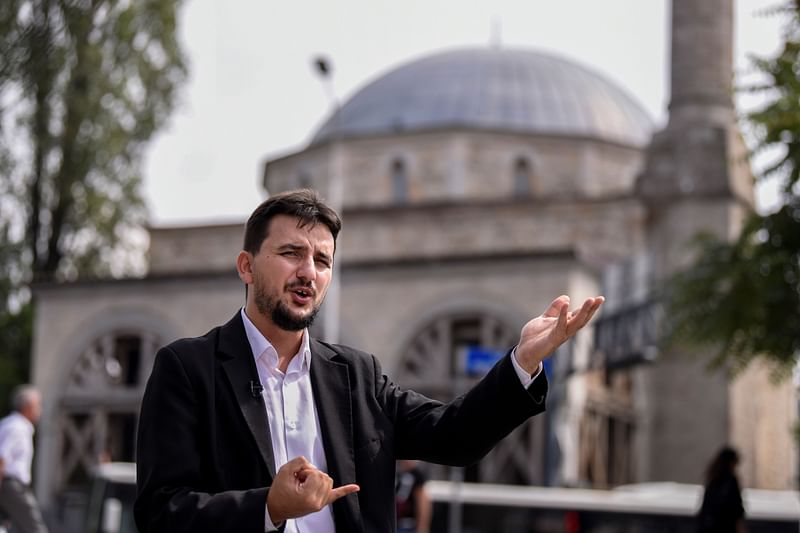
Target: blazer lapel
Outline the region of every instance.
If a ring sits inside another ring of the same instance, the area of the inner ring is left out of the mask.
[[[329,473],[334,481],[334,486],[356,483],[352,411],[352,402],[347,364],[334,361],[336,353],[324,344],[312,339],[310,345],[312,354],[311,373],[311,382],[320,425]],[[361,514],[357,494],[352,494],[333,503],[335,517],[338,523],[337,531],[359,531],[363,529],[360,518]]]
[[[251,382],[260,383],[254,357],[245,332],[241,316],[238,312],[233,319],[222,327],[220,335],[219,350],[221,363],[248,427],[256,443],[271,479],[275,477],[275,464],[267,413],[263,398],[260,394],[254,396],[251,390]]]

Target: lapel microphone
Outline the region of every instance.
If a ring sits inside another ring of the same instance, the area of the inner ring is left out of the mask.
[[[250,393],[253,398],[259,398],[263,390],[263,386],[259,382],[251,380],[249,383]]]

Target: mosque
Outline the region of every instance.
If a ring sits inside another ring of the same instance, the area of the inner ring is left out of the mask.
[[[551,387],[547,413],[512,434],[482,462],[461,474],[471,481],[603,488],[643,481],[701,482],[705,463],[725,442],[737,445],[745,459],[740,473],[744,486],[764,488],[795,487],[797,446],[789,430],[797,420],[795,396],[790,384],[774,385],[765,369],[755,367],[733,380],[723,372],[709,373],[699,355],[665,347],[659,341],[666,319],[656,289],[688,259],[686,241],[700,230],[733,237],[753,202],[752,180],[731,97],[733,10],[731,0],[673,0],[669,123],[659,132],[634,96],[593,69],[564,58],[527,49],[483,48],[445,50],[401,64],[359,91],[322,125],[305,148],[265,162],[262,186],[270,193],[301,187],[314,187],[342,210],[344,225],[339,244],[340,283],[326,303],[316,334],[376,353],[388,375],[401,385],[445,400],[458,394],[479,377],[479,361],[515,344],[521,326],[561,293],[576,301],[601,292],[608,300],[594,327],[560,349],[548,365]],[[242,224],[150,228],[149,273],[141,278],[38,285],[35,294],[34,383],[47,393],[37,442],[36,487],[41,503],[53,507],[68,490],[81,486],[101,458],[133,461],[138,408],[157,347],[179,337],[195,336],[228,319],[245,301],[233,260],[241,244]],[[444,479],[453,474],[441,466],[432,475]]]

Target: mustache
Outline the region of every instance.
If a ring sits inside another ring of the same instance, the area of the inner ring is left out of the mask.
[[[317,291],[312,282],[295,281],[286,285],[286,290],[302,289],[309,293],[312,296],[316,296]]]

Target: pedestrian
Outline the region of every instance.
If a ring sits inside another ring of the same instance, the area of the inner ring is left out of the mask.
[[[579,310],[570,313],[568,296],[557,297],[542,314],[524,325],[519,341],[470,392],[447,404],[398,387],[382,373],[378,358],[348,346],[329,344],[310,337],[309,330],[331,281],[340,217],[310,189],[274,195],[256,208],[245,225],[244,244],[236,259],[237,272],[245,287],[245,303],[228,322],[197,338],[177,340],[158,351],[142,402],[137,445],[137,497],[134,514],[140,533],[262,533],[279,529],[291,533],[391,533],[395,531],[394,473],[396,459],[416,459],[463,466],[478,461],[515,427],[544,410],[547,385],[541,362],[585,325],[604,301],[602,297],[588,298]],[[376,311],[392,302],[375,301]]]
[[[3,464],[3,473],[0,482],[0,509],[5,517],[10,521],[13,533],[47,533],[47,529],[37,502],[31,489],[31,469],[34,452],[34,427],[40,416],[41,410],[41,400],[39,392],[32,385],[20,385],[13,390],[12,397],[13,412],[0,421],[0,458]]]
[[[745,516],[739,483],[736,474],[735,470],[739,462],[739,456],[735,449],[726,446],[719,451],[709,465],[706,472],[706,482],[703,500],[698,516],[698,533],[746,533]]]
[[[399,460],[397,466],[395,485],[397,524],[398,524],[397,533],[429,533],[432,514],[432,502],[425,487],[427,478],[416,460]]]

